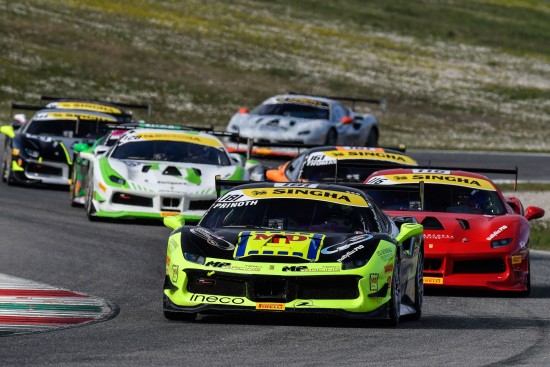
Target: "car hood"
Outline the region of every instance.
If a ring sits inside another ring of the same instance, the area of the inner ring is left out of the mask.
[[[409,211],[405,212],[389,211],[390,216],[411,216],[416,218],[424,227],[424,238],[427,245],[434,241],[440,244],[462,244],[464,245],[471,244],[481,250],[487,250],[491,248],[491,241],[500,239],[517,237],[518,231],[522,217],[518,215],[503,215],[499,216],[457,213],[444,213],[422,212]]]
[[[235,131],[230,127],[234,127],[238,128],[240,136],[248,138],[248,137],[265,136],[271,134],[279,134],[288,132],[294,134],[306,129],[315,129],[327,124],[327,120],[316,120],[282,116],[272,115],[263,115],[263,116],[248,114],[241,114],[233,116],[228,128],[229,131]]]
[[[79,138],[54,137],[25,134],[21,138],[22,147],[38,152],[41,159],[46,161],[50,161],[67,163],[72,161],[73,153],[72,147],[76,144],[84,141],[83,139]],[[36,156],[31,158],[37,158]]]
[[[107,176],[111,173],[110,169],[114,170],[117,174],[125,180],[127,185],[131,188],[140,191],[145,191],[179,193],[184,193],[195,192],[198,194],[206,195],[215,194],[215,175],[221,175],[222,179],[228,179],[234,175],[243,168],[236,166],[219,166],[200,164],[194,164],[174,162],[142,161],[122,160],[111,158],[100,158],[102,170],[102,176]]]
[[[243,228],[221,229],[209,229],[201,227],[184,226],[181,230],[181,242],[183,252],[213,258],[251,262],[299,263],[308,262],[340,262],[357,259],[370,259],[378,246],[381,240],[389,240],[388,236],[377,234],[331,234],[299,232],[293,231],[243,230]]]

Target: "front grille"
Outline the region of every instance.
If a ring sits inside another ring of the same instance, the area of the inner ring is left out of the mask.
[[[49,175],[56,176],[62,176],[62,169],[58,167],[48,166],[50,165],[45,165],[37,163],[29,163],[27,167],[27,172],[33,174]]]
[[[188,274],[188,279],[187,290],[192,293],[207,294],[226,296],[239,296],[241,297],[246,295],[246,284],[244,279],[236,279],[206,276],[206,274]]]
[[[297,298],[304,299],[354,299],[360,296],[358,286],[359,277],[353,276],[325,277],[306,277],[298,279],[298,287]]]
[[[216,200],[193,200],[189,202],[189,206],[188,210],[208,210],[215,201]]]
[[[471,260],[459,261],[455,261],[453,267],[453,273],[458,274],[489,274],[496,273],[494,274],[502,273],[507,269],[503,260],[499,258],[491,258],[493,259]]]
[[[442,264],[442,260],[440,259],[425,258],[424,261],[424,270],[431,271],[436,271],[441,269]]]
[[[181,200],[180,198],[174,198],[166,197],[162,197],[161,200],[163,209],[176,209],[179,207]]]
[[[209,275],[204,271],[187,270],[188,279],[187,290],[192,293],[205,294],[223,296],[247,297],[254,302],[267,302],[286,303],[298,299],[356,299],[359,295],[358,283],[361,277],[355,276],[315,276],[307,277],[257,276],[230,274],[216,273]]]
[[[119,192],[113,194],[112,201],[113,203],[118,204],[149,207],[153,207],[153,202],[152,198],[145,197],[123,193],[117,193]]]

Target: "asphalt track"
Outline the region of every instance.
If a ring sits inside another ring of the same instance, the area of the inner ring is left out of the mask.
[[[161,301],[166,240],[170,230],[159,225],[127,223],[89,222],[82,208],[70,208],[67,191],[10,187],[0,183],[0,273],[46,284],[101,298],[118,307],[119,315],[107,321],[53,331],[0,337],[0,366],[137,366],[161,366],[176,365],[199,366],[263,366],[277,365],[300,366],[390,366],[394,365],[435,366],[550,366],[550,255],[538,252],[532,254],[533,292],[530,298],[522,298],[470,293],[455,294],[430,292],[425,299],[424,315],[420,322],[404,322],[396,329],[344,320],[266,316],[250,318],[245,317],[209,316],[192,323],[169,322],[163,318]],[[510,162],[512,157],[500,157],[505,162]],[[529,160],[523,157],[519,163]]]

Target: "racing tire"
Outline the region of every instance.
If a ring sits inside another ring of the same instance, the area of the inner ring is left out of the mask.
[[[73,207],[75,207],[79,205],[74,202],[75,196],[75,192],[76,184],[75,186],[76,175],[74,167],[73,168],[71,176],[71,183],[69,188],[70,200],[70,205]]]
[[[376,147],[378,146],[379,136],[378,130],[374,129],[372,129],[367,137],[365,144],[365,146],[370,147]]]
[[[528,258],[528,262],[527,267],[528,268],[526,281],[526,290],[522,291],[520,294],[521,297],[529,297],[531,293],[531,281],[530,262],[530,258]]]
[[[391,297],[389,303],[389,319],[386,323],[390,326],[396,327],[399,323],[400,314],[401,298],[400,260],[396,258],[393,274],[391,282]]]
[[[165,318],[169,320],[176,321],[185,321],[190,322],[195,321],[197,314],[195,313],[174,312],[168,311],[163,311],[164,315]]]
[[[2,170],[2,181],[6,183],[6,184],[10,186],[14,184],[15,182],[14,183],[13,173],[11,168],[11,164],[10,164],[12,159],[11,152],[9,154],[5,154],[5,159],[3,163]]]
[[[337,134],[336,130],[332,129],[330,130],[329,130],[326,136],[325,143],[325,145],[329,146],[332,145],[336,145],[337,143]]]
[[[85,204],[85,208],[87,215],[88,219],[91,221],[97,221],[97,218],[95,214],[96,212],[95,208],[93,204],[93,181],[90,181],[88,186]]]
[[[424,259],[423,252],[419,250],[418,263],[415,278],[415,292],[414,296],[415,298],[413,306],[416,312],[409,318],[412,320],[419,321],[422,315],[422,308],[424,296],[423,274],[424,266],[423,267]]]

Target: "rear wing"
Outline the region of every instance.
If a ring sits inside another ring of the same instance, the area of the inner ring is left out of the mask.
[[[429,165],[425,166],[415,166],[410,168],[418,169],[441,170],[457,170],[476,173],[487,174],[512,175],[514,176],[514,191],[517,190],[518,176],[519,171],[517,166],[513,169],[502,169],[492,168],[470,167],[463,167],[441,166],[434,166]],[[398,166],[393,168],[399,168]]]
[[[110,129],[117,130],[130,130],[142,128],[153,129],[165,130],[186,131],[192,131],[205,132],[211,135],[225,137],[238,137],[238,133],[233,133],[222,131],[217,131],[213,130],[213,127],[204,127],[185,125],[169,125],[154,123],[148,123],[133,122],[120,125],[112,124],[106,126]]]
[[[331,96],[315,95],[304,93],[294,92],[292,91],[287,94],[296,95],[300,95],[330,99],[339,101],[350,102],[352,106],[352,109],[355,109],[355,103],[361,103],[378,104],[383,112],[387,110],[387,101],[385,97],[379,98],[380,99],[372,98],[358,98],[354,97],[336,96]]]
[[[400,193],[404,192],[419,193],[421,204],[420,203],[422,210],[424,207],[424,182],[422,181],[418,183],[397,185],[384,185],[366,184],[343,182],[334,183],[342,186],[351,187],[362,191],[367,195],[373,191],[386,191]],[[221,180],[219,175],[215,177],[215,185],[217,198],[219,198],[229,190],[241,185],[253,183],[258,183],[258,181],[243,181]],[[283,183],[288,185],[297,184],[302,184],[304,183]]]
[[[129,108],[140,109],[146,109],[149,117],[151,116],[152,110],[152,105],[150,104],[133,103],[119,102],[99,100],[95,100],[83,98],[67,97],[45,96],[41,96],[41,100],[53,102],[54,101],[77,102],[100,103],[110,105],[117,107]]]

